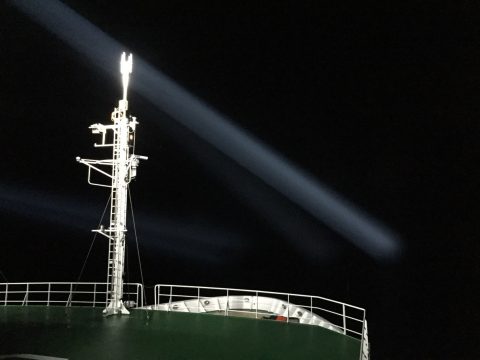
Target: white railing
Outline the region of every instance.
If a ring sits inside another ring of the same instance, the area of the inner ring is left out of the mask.
[[[99,306],[106,306],[107,283],[85,282],[34,282],[32,283],[0,283],[0,306],[13,305],[20,305],[24,306],[28,305],[65,306],[90,306],[94,307]],[[144,303],[142,284],[136,283],[125,283],[124,288],[123,299],[127,306],[132,308],[137,307],[142,307]]]
[[[154,306],[144,307],[144,292],[142,284],[136,283],[125,283],[123,299],[127,307],[169,311],[221,314],[225,316],[246,316],[261,319],[272,319],[319,326],[356,338],[360,340],[360,359],[369,360],[369,348],[367,324],[364,309],[345,303],[317,296],[255,290],[158,284],[154,288]],[[91,282],[35,282],[33,283],[0,283],[0,306],[14,305],[79,306],[106,307],[107,284]]]
[[[222,314],[226,316],[235,315],[246,316],[263,319],[271,318],[288,322],[297,322],[305,324],[321,326],[362,340],[366,326],[364,309],[345,303],[317,296],[254,290],[223,288],[157,284],[154,289],[154,304],[150,309],[169,311]]]

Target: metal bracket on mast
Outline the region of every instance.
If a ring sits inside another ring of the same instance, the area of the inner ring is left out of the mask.
[[[130,314],[123,304],[123,280],[125,253],[127,204],[128,200],[128,185],[135,176],[140,160],[147,160],[147,156],[140,156],[133,153],[134,147],[131,142],[134,138],[137,122],[135,117],[128,117],[126,112],[128,108],[127,93],[130,75],[132,71],[132,54],[127,57],[123,52],[119,68],[122,75],[123,96],[119,103],[118,108],[114,108],[111,118],[113,125],[94,124],[90,126],[92,133],[101,135],[101,144],[94,144],[95,147],[112,147],[112,159],[98,160],[84,159],[77,157],[77,161],[88,167],[88,182],[92,185],[111,188],[110,215],[110,223],[108,229],[101,225],[100,229],[92,230],[106,237],[109,242],[107,273],[106,307],[103,313],[107,315],[118,314]],[[106,176],[112,182],[109,184],[100,184],[91,180],[92,170]],[[107,138],[111,137],[111,142],[107,142]],[[100,166],[107,167],[107,170],[100,168]]]

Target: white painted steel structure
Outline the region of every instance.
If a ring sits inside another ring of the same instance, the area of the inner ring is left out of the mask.
[[[108,288],[107,283],[89,282],[35,282],[29,283],[18,282],[14,283],[0,283],[0,306],[15,305],[27,306],[32,305],[61,306],[81,306],[104,307],[107,305],[106,296]],[[123,283],[123,294],[129,300],[125,302],[129,308],[143,307],[144,302],[143,293],[143,286],[139,283]]]
[[[120,63],[120,71],[122,75],[123,91],[123,97],[119,102],[118,108],[114,108],[111,117],[113,125],[94,124],[90,126],[92,133],[101,135],[101,144],[94,144],[95,147],[112,147],[113,151],[112,159],[94,160],[77,157],[77,161],[88,166],[88,182],[93,185],[111,188],[110,209],[110,223],[108,229],[102,226],[94,231],[99,233],[107,238],[109,242],[107,273],[107,283],[106,306],[104,313],[108,315],[120,313],[125,314],[129,313],[123,302],[123,283],[125,248],[128,190],[129,183],[136,175],[136,171],[140,158],[146,161],[147,157],[134,155],[135,133],[137,122],[135,117],[127,116],[128,105],[127,96],[130,75],[132,71],[132,54],[127,57],[123,52]],[[112,181],[108,184],[92,181],[92,170],[104,175]]]
[[[288,322],[297,322],[302,324],[318,326],[356,338],[360,339],[360,360],[370,360],[370,350],[365,309],[345,303],[318,296],[245,289],[159,284],[154,286],[154,305],[143,307],[150,310],[217,314],[227,316],[246,316],[258,319],[270,319],[273,314],[275,320],[282,320]]]
[[[158,284],[154,289],[154,305],[145,308],[156,310],[201,313],[221,313],[226,316],[233,315],[242,315],[249,314],[256,318],[264,318],[269,315],[277,315],[283,317],[285,322],[298,322],[304,324],[321,326],[331,330],[355,337],[361,338],[366,327],[365,309],[345,303],[317,296],[256,290],[241,289]]]

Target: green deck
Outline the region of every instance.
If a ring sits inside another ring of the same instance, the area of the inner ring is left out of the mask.
[[[360,348],[359,340],[315,326],[282,323],[274,321],[211,315],[137,310],[133,310],[129,316],[115,316],[104,318],[99,308],[25,306],[0,306],[0,356],[10,354],[32,354],[72,359],[217,359],[330,359],[358,359]]]

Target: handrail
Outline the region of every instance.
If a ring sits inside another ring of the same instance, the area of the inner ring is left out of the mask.
[[[219,302],[216,309],[211,308],[210,312],[222,310],[227,317],[230,313],[246,313],[253,312],[256,318],[263,316],[268,312],[268,306],[282,306],[281,310],[271,310],[272,314],[285,316],[287,323],[293,318],[299,318],[296,314],[301,313],[299,323],[317,325],[340,330],[343,334],[361,338],[363,331],[363,325],[365,321],[365,310],[357,306],[319,296],[279,292],[232,288],[210,287],[183,285],[157,284],[154,288],[154,305],[151,309],[165,309],[169,311],[192,311],[189,307],[189,301],[199,301],[207,298],[204,293],[208,291],[219,293],[214,297]],[[245,301],[254,301],[254,307],[239,303],[240,299],[234,293],[239,293],[243,296],[249,295],[252,299],[245,297]],[[200,309],[196,312],[209,312],[208,310]],[[168,289],[162,293],[162,288]],[[161,298],[169,300],[162,302]],[[272,300],[276,300],[275,305]],[[284,300],[278,299],[283,297]]]
[[[97,282],[15,282],[11,283],[0,283],[0,305],[20,305],[25,306],[30,304],[43,305],[49,306],[53,304],[58,305],[63,305],[67,307],[79,305],[83,306],[90,305],[93,307],[106,305],[107,287],[107,283]],[[130,307],[143,307],[144,303],[143,289],[143,285],[139,283],[124,283],[124,301],[128,296],[133,296],[133,300],[127,305]],[[104,295],[103,301],[98,297]]]
[[[350,304],[318,296],[246,289],[158,284],[154,286],[154,306],[144,307],[144,296],[143,285],[139,283],[124,283],[124,296],[132,295],[135,300],[127,303],[130,307],[157,310],[205,313],[212,312],[224,314],[224,316],[237,316],[241,314],[257,318],[265,318],[272,315],[287,322],[295,321],[304,324],[321,326],[329,329],[360,340],[360,360],[369,359],[369,348],[367,322],[364,309]],[[93,282],[16,282],[12,283],[0,283],[0,306],[17,305],[25,306],[29,305],[90,306],[106,306],[107,283]],[[221,292],[215,296],[206,296],[205,292]],[[340,306],[338,309],[326,308],[326,304]],[[162,288],[166,287],[169,291],[161,292]],[[166,298],[167,302],[160,302],[161,298]],[[195,302],[193,307],[189,307],[191,302]],[[104,296],[103,300],[98,296]],[[190,294],[185,292],[191,290]]]
[[[154,288],[154,304],[147,309],[168,311],[221,314],[225,316],[246,316],[264,319],[271,318],[288,322],[299,322],[303,324],[321,326],[331,330],[360,340],[360,360],[369,359],[369,348],[367,330],[366,312],[363,308],[339,301],[317,296],[280,292],[233,288],[209,287],[185,285],[157,284]]]
[[[166,286],[171,287],[169,286],[180,288],[189,288],[196,289],[198,288],[208,290],[228,290],[232,291],[253,292],[258,292],[263,294],[282,295],[288,296],[289,295],[299,297],[311,298],[312,297],[341,305],[344,304],[352,308],[365,311],[365,309],[346,303],[326,298],[318,296],[307,295],[303,294],[288,293],[282,292],[276,292],[260,290],[252,289],[227,288],[219,287],[194,286],[190,285],[161,284],[158,284],[154,287],[161,286]]]

